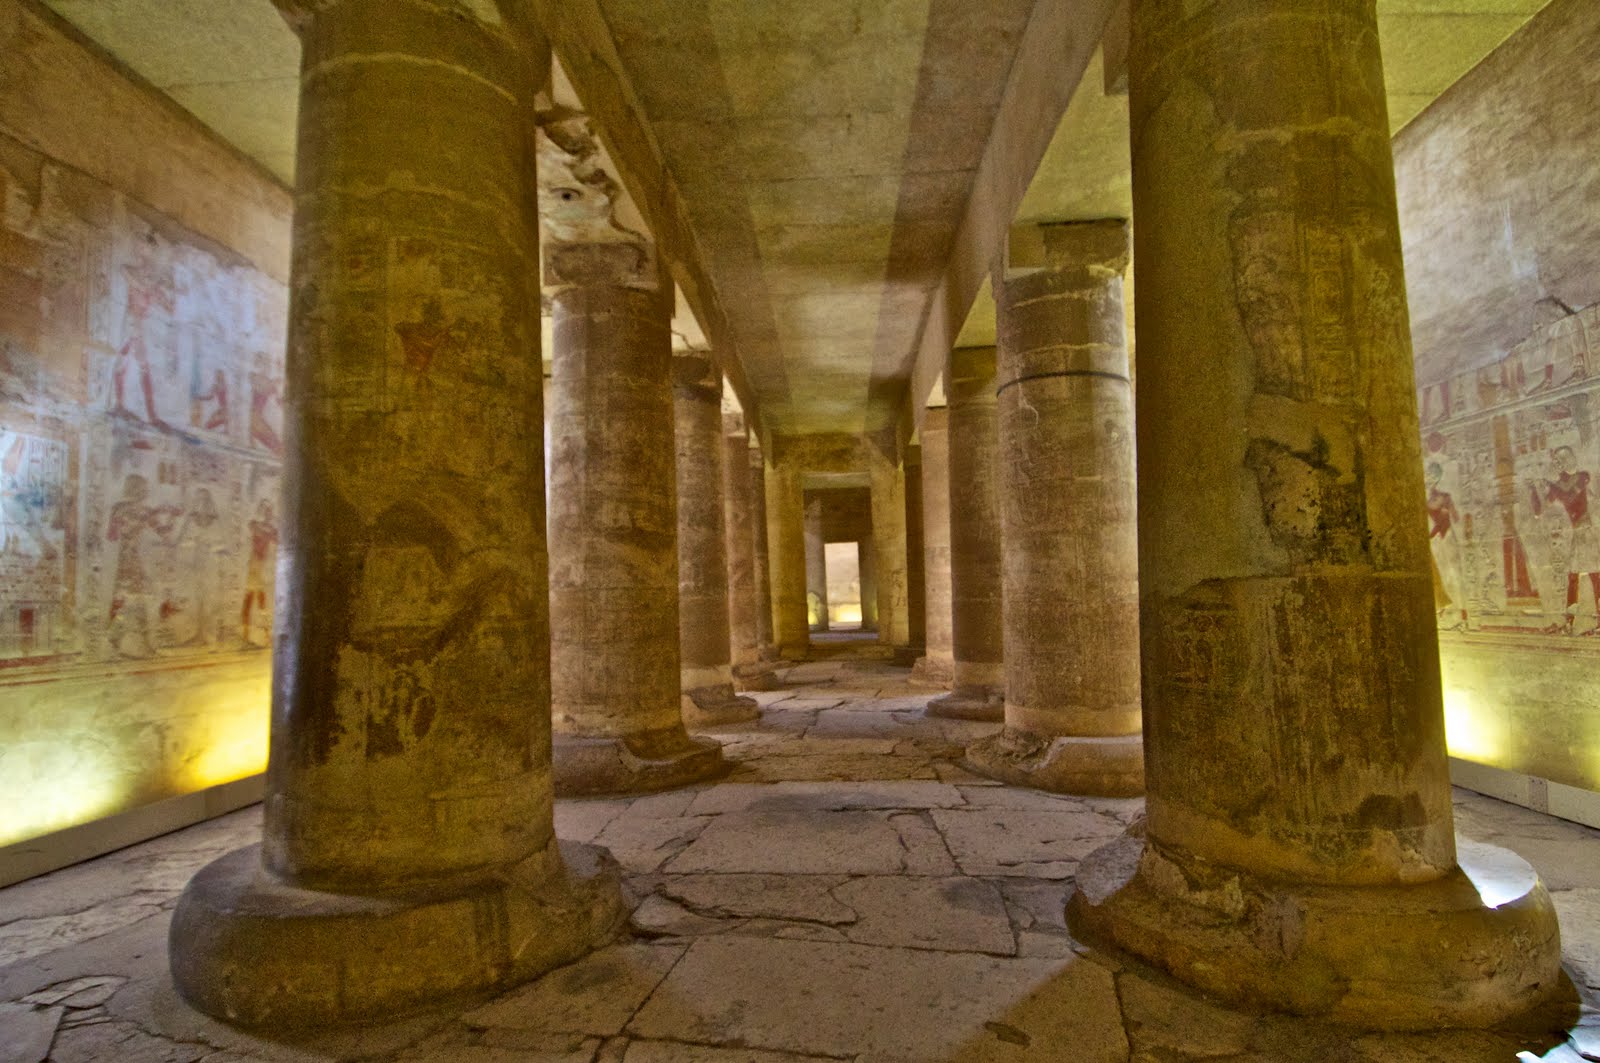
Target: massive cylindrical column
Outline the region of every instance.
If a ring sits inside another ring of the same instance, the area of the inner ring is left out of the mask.
[[[773,687],[773,672],[761,659],[755,563],[755,539],[752,514],[751,469],[748,432],[740,415],[729,413],[723,418],[723,498],[726,539],[730,655],[735,685],[744,690],[767,690]]]
[[[1480,846],[1454,843],[1411,354],[1382,69],[1372,0],[1219,0],[1201,7],[1165,0],[1135,0],[1130,71],[1139,304],[1138,455],[1142,657],[1149,789],[1147,843],[1132,838],[1086,862],[1071,910],[1080,932],[1105,936],[1222,996],[1379,1027],[1492,1023],[1536,1001],[1559,984],[1559,940],[1550,900],[1530,868],[1513,854]]]
[[[808,492],[805,499],[804,512],[804,532],[808,629],[814,632],[825,632],[829,630],[829,624],[824,521],[824,498],[819,494]]]
[[[760,715],[757,702],[734,693],[731,658],[726,529],[724,517],[724,458],[721,372],[714,359],[705,352],[686,352],[673,358],[673,368],[678,506],[678,597],[683,717],[695,728],[749,721]]]
[[[1000,333],[997,380],[999,453],[993,467],[999,475],[1004,547],[1005,729],[969,748],[968,759],[977,769],[1007,781],[1067,793],[1130,795],[1142,790],[1138,645],[1138,585],[1132,416],[1122,279],[1128,256],[1128,226],[1120,221],[1042,226],[1043,263],[1028,269],[1007,268],[994,278]],[[960,668],[962,558],[958,542],[952,554],[957,596],[957,664]],[[955,432],[957,380],[952,369],[952,452],[961,448]],[[952,500],[952,538],[958,536],[960,506]]]
[[[929,715],[998,722],[1003,718],[1006,678],[1002,575],[1002,531],[995,347],[955,349],[947,366],[949,461],[949,523],[953,662],[953,693],[928,703]]]
[[[548,54],[522,27],[479,22],[446,3],[333,0],[299,10],[303,50],[286,428],[285,530],[263,843],[222,857],[192,879],[171,924],[171,966],[179,990],[200,1009],[233,1023],[274,1027],[370,1018],[525,979],[577,956],[613,932],[620,896],[595,851],[557,845],[552,824],[537,241],[530,101]]]
[[[902,652],[910,651],[909,586],[906,543],[905,483],[900,441],[896,431],[886,430],[865,436],[865,448],[870,485],[873,547],[873,575],[876,581],[877,629],[880,643]]]
[[[879,627],[879,590],[876,576],[877,554],[874,539],[870,531],[857,542],[858,569],[861,598],[861,631],[877,633]]]
[[[785,460],[781,445],[776,445],[765,468],[766,512],[774,637],[780,657],[789,660],[803,660],[809,652],[806,592],[806,557],[804,527],[804,504],[801,469],[791,460]]]
[[[923,546],[925,581],[926,646],[924,656],[916,661],[911,681],[917,685],[947,688],[952,684],[954,668],[951,570],[948,419],[947,407],[927,409],[919,433],[922,461]]]
[[[752,563],[754,572],[754,588],[756,605],[755,622],[761,662],[769,662],[778,658],[774,631],[766,499],[767,493],[765,466],[761,449],[752,446],[747,457],[750,472],[748,481],[749,497],[750,533],[753,543]]]
[[[591,282],[560,287],[552,296],[555,329],[551,538],[553,708],[557,791],[571,795],[653,790],[710,778],[726,770],[717,742],[687,735],[680,694],[679,534],[670,320],[673,306],[670,285],[636,281],[626,268],[590,271]]]

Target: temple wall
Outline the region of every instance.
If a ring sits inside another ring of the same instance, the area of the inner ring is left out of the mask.
[[[1413,332],[1450,748],[1455,757],[1583,789],[1600,789],[1600,166],[1600,69],[1592,62],[1600,43],[1600,6],[1589,0],[1557,0],[1399,133],[1394,143]]]
[[[282,390],[290,194],[152,90],[134,82],[35,6],[0,0],[0,48],[8,72],[0,81],[0,809],[0,847],[256,773],[264,767],[283,434]]]

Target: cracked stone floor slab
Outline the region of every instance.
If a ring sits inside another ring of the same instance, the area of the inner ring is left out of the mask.
[[[1013,1060],[1105,1063],[1495,1063],[1600,1060],[1600,833],[1462,791],[1456,798],[1461,833],[1515,850],[1531,860],[1552,890],[1561,915],[1568,971],[1588,1003],[1582,1014],[1511,1029],[1386,1036],[1228,1009],[1134,962],[1074,942],[1062,918],[1078,861],[1138,817],[1141,801],[1068,798],[994,784],[961,766],[962,746],[995,726],[926,718],[921,710],[932,693],[911,687],[908,669],[842,655],[786,669],[779,690],[755,693],[764,715],[753,723],[716,731],[736,769],[723,783],[637,798],[557,802],[557,828],[562,837],[608,845],[622,863],[633,916],[627,937],[571,965],[497,997],[392,1023],[283,1041],[242,1034],[196,1013],[175,996],[165,970],[170,907],[192,873],[214,857],[258,838],[259,809],[234,814],[0,891],[0,1063],[315,1063],[321,1061],[460,1063],[970,1063]]]

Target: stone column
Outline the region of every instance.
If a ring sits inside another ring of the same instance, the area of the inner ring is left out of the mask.
[[[925,572],[923,563],[922,484],[921,451],[918,445],[907,447],[905,469],[905,514],[907,533],[909,647],[917,659],[921,657],[926,645],[925,610]]]
[[[572,795],[655,790],[715,777],[727,769],[717,742],[687,735],[681,702],[678,511],[675,477],[670,285],[633,287],[625,270],[606,282],[569,286],[555,292],[555,403],[551,418],[554,444],[551,533],[555,761],[558,792]]]
[[[920,686],[947,688],[952,684],[954,670],[953,653],[949,483],[948,410],[940,407],[926,410],[919,434],[922,459],[923,548],[925,579],[926,647],[924,656],[917,661],[913,669],[912,682]]]
[[[1494,1023],[1537,1002],[1560,985],[1558,933],[1550,899],[1530,868],[1510,852],[1454,841],[1406,301],[1377,25],[1371,0],[1219,0],[1204,7],[1136,0],[1129,67],[1139,300],[1138,458],[1142,652],[1149,790],[1147,840],[1128,839],[1086,860],[1070,910],[1078,931],[1113,941],[1218,996],[1372,1027],[1407,1028]]]
[[[807,491],[804,512],[804,536],[806,560],[806,580],[808,629],[813,632],[827,632],[829,628],[825,543],[823,524],[824,501],[821,495]]]
[[[719,367],[708,352],[686,352],[673,358],[673,397],[676,445],[678,594],[683,719],[696,728],[743,722],[760,716],[757,702],[734,693],[731,659],[727,540],[724,516],[722,381]]]
[[[191,880],[172,916],[169,959],[178,990],[196,1007],[227,1022],[270,1029],[377,1018],[512,984],[568,962],[613,935],[622,914],[614,867],[599,849],[556,842],[552,827],[538,287],[531,100],[549,55],[528,29],[465,18],[453,4],[341,0],[296,8],[303,58],[286,421],[285,531],[263,842],[214,861]]]
[[[778,658],[774,632],[766,498],[766,478],[762,451],[757,446],[748,452],[749,475],[750,524],[752,537],[757,639],[761,662],[770,662]]]
[[[876,548],[873,538],[870,533],[857,542],[858,567],[861,595],[861,630],[876,633],[879,629],[879,593],[876,575]]]
[[[871,493],[873,572],[877,586],[877,627],[880,643],[900,651],[909,650],[910,641],[908,573],[907,569],[904,471],[898,435],[892,430],[867,435],[865,447]]]
[[[947,370],[949,457],[949,519],[953,662],[953,693],[928,703],[929,715],[997,722],[1005,716],[1006,666],[1002,578],[1002,529],[995,347],[955,349],[951,354]],[[1040,588],[1041,594],[1055,594],[1059,587]],[[1037,505],[1039,500],[1029,498],[1024,504]]]
[[[774,639],[781,658],[788,660],[804,660],[810,650],[806,603],[806,557],[804,527],[804,506],[801,471],[793,461],[784,461],[781,446],[775,446],[773,455],[764,472]]]
[[[1128,256],[1127,224],[1115,221],[1046,226],[1033,231],[1045,249],[1037,262],[1020,269],[1014,241],[1010,264],[994,280],[1000,324],[998,363],[998,456],[987,464],[997,477],[1004,544],[1004,730],[969,747],[970,765],[1003,781],[1059,792],[1123,796],[1140,793],[1143,784],[1138,663],[1138,585],[1132,416],[1122,279]],[[962,499],[956,453],[982,447],[958,435],[965,388],[987,376],[982,357],[951,361],[952,529],[958,691],[962,658],[964,549],[962,512],[982,509],[977,498]]]
[[[757,539],[753,533],[750,451],[748,433],[740,414],[725,414],[723,420],[723,498],[726,539],[729,629],[732,670],[736,686],[745,690],[771,690],[774,684],[773,672],[761,659],[761,647],[757,621],[758,608],[754,554]]]

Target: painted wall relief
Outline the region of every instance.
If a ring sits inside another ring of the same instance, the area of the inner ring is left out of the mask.
[[[1600,636],[1600,304],[1543,326],[1495,364],[1420,387],[1419,397],[1429,528],[1440,629],[1558,638]]]
[[[282,455],[282,350],[287,306],[284,286],[225,250],[208,245],[87,178],[1,143],[0,311],[0,668],[261,651],[270,641]]]

